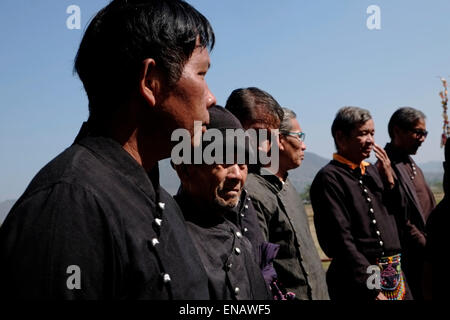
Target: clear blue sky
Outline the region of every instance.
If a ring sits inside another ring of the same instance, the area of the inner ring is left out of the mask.
[[[388,139],[386,127],[390,116],[397,107],[409,105],[423,110],[428,117],[429,137],[415,158],[420,162],[443,160],[443,151],[439,147],[442,122],[439,93],[441,85],[437,75],[450,76],[450,18],[450,1],[393,0],[282,0],[189,0],[213,25],[218,40],[211,55],[212,67],[207,77],[210,87],[222,106],[232,90],[239,87],[257,86],[271,93],[281,104],[296,111],[303,129],[307,134],[307,149],[329,159],[334,149],[330,131],[331,123],[338,108],[347,105],[362,106],[371,111],[375,121],[377,143],[384,145]],[[109,1],[105,0],[0,0],[0,201],[17,198],[40,168],[71,144],[81,124],[87,117],[87,100],[80,81],[72,73],[73,60],[85,27],[93,15]],[[381,30],[368,30],[366,8],[373,3],[381,8]],[[73,4],[81,8],[81,30],[68,30],[66,8]]]

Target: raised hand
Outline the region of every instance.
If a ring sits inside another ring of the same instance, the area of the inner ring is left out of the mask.
[[[374,144],[374,149],[375,155],[378,160],[376,164],[378,170],[380,174],[389,184],[391,189],[394,187],[395,183],[393,172],[390,160],[386,152],[383,148],[376,144]]]

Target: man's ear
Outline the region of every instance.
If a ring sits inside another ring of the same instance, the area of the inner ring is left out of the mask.
[[[139,81],[139,90],[140,94],[148,104],[152,107],[156,105],[156,98],[159,92],[161,79],[159,78],[159,74],[156,69],[156,64],[155,60],[151,58],[146,58],[142,63],[142,67],[140,76]]]
[[[285,150],[285,145],[284,145],[287,141],[285,140],[287,140],[285,136],[281,135],[279,135],[278,143],[280,152]]]
[[[402,129],[397,126],[393,126],[393,133],[392,131],[393,135],[392,140],[395,140],[398,136],[399,138],[400,134],[404,131]]]
[[[338,150],[338,151],[342,149],[341,146],[345,144],[345,140],[346,136],[345,135],[342,131],[338,130],[335,134],[335,143]]]

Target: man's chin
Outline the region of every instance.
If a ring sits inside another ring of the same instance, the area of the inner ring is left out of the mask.
[[[239,202],[239,197],[234,197],[226,199],[222,198],[217,198],[215,199],[215,203],[219,206],[223,208],[233,208],[237,206]]]

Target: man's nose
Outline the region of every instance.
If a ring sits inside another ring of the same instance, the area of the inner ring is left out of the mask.
[[[307,147],[304,141],[301,141],[301,147],[302,151],[304,151],[308,148]]]
[[[217,104],[217,102],[216,98],[213,93],[209,90],[208,86],[207,88],[207,108],[211,108],[210,107]]]
[[[238,164],[234,164],[228,167],[227,177],[230,179],[236,179],[240,180],[243,178],[241,170],[239,165]]]

